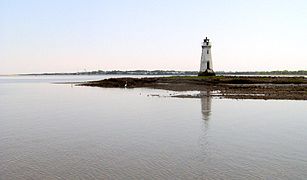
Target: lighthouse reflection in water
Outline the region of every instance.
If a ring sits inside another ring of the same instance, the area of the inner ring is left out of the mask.
[[[206,121],[209,121],[210,119],[211,113],[211,109],[212,97],[210,95],[210,91],[202,91],[200,92],[201,98],[201,105],[202,119]]]

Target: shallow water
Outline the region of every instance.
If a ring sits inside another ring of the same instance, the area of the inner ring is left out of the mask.
[[[173,94],[169,91],[146,89],[126,89],[82,87],[72,86],[68,84],[54,84],[50,82],[59,82],[93,80],[105,78],[105,76],[57,76],[53,77],[0,77],[0,179],[307,179],[307,173],[307,130],[307,102],[303,101],[214,99],[207,97],[200,99],[162,97],[150,96],[154,94]]]

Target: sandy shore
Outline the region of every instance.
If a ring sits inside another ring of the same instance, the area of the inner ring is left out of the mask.
[[[301,77],[252,77],[220,76],[209,77],[187,76],[175,76],[171,77],[164,77],[142,78],[113,78],[97,81],[84,82],[77,85],[85,86],[117,88],[141,88],[141,87],[161,89],[176,91],[205,91],[205,94],[201,93],[196,96],[184,95],[175,97],[199,97],[211,95],[212,96],[219,96],[224,98],[247,99],[274,99],[297,100],[307,100],[307,78]]]

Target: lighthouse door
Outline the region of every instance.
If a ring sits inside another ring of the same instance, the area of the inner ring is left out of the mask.
[[[210,69],[210,62],[208,60],[207,65],[207,69]]]

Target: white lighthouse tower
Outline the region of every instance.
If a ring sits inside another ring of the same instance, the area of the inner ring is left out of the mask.
[[[214,76],[215,74],[213,70],[212,60],[211,51],[211,43],[207,37],[204,40],[202,46],[201,62],[200,65],[200,71],[198,75],[201,76]]]

